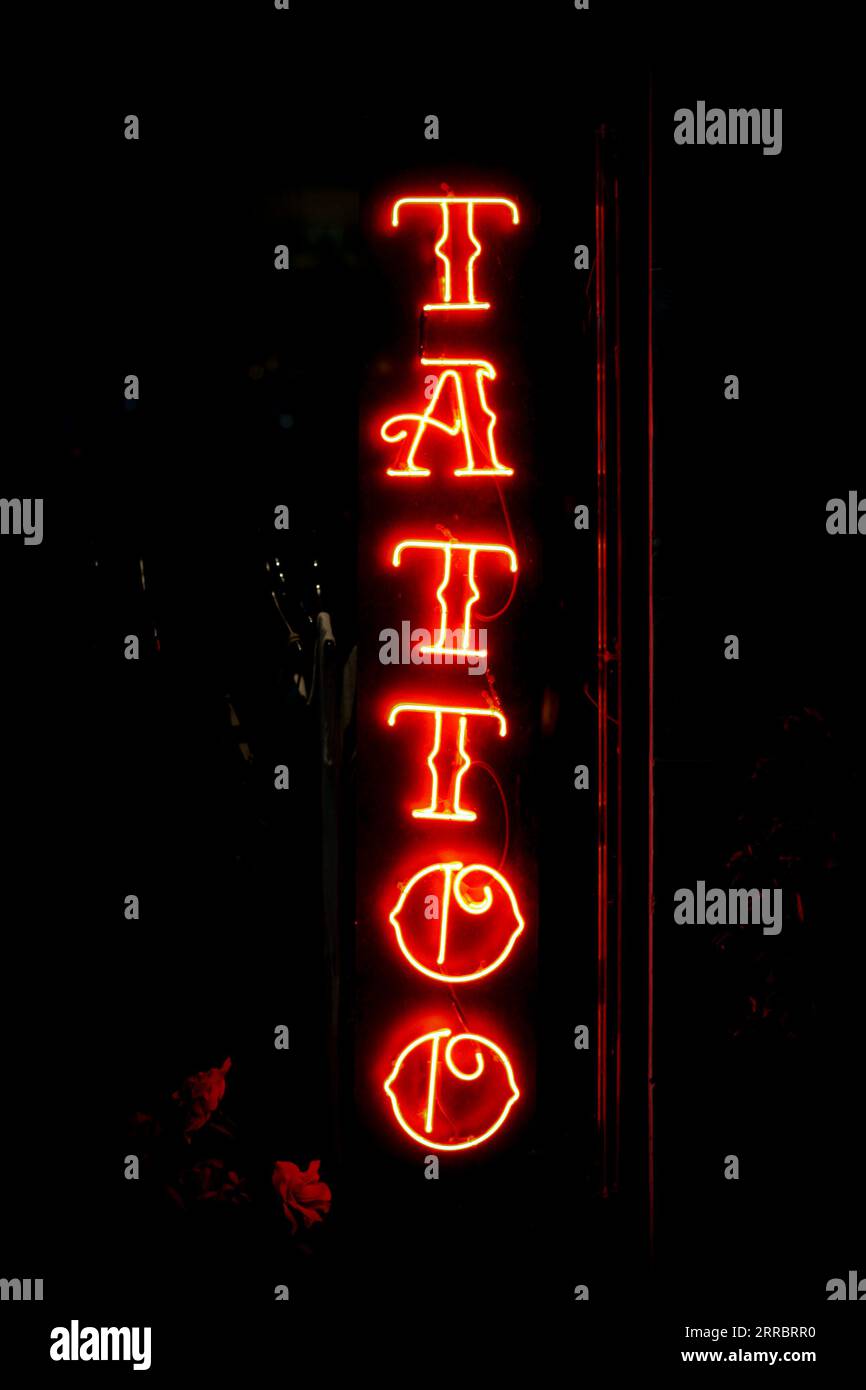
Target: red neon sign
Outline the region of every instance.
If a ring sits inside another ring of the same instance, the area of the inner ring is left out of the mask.
[[[406,197],[395,201],[392,211],[392,226],[398,227],[400,208],[423,205],[433,205],[439,207],[441,219],[441,234],[435,246],[435,254],[443,262],[440,283],[441,301],[424,304],[424,311],[447,310],[488,310],[491,306],[489,302],[480,302],[475,298],[474,285],[475,263],[481,254],[482,246],[475,234],[475,209],[480,206],[507,207],[511,213],[512,224],[517,225],[520,219],[517,205],[509,199],[494,197],[478,197],[464,198],[448,196],[444,197]],[[444,249],[452,245],[461,220],[463,234],[473,249],[458,267],[455,275],[453,264],[454,257]],[[457,297],[454,296],[454,280],[458,281]]]
[[[476,559],[479,554],[500,554],[507,557],[511,573],[517,573],[517,558],[514,550],[505,545],[481,543],[463,543],[435,540],[405,540],[394,549],[392,562],[395,567],[400,567],[403,552],[409,550],[440,550],[443,555],[442,579],[435,595],[440,605],[439,640],[431,645],[420,646],[422,653],[449,655],[466,655],[471,652],[478,656],[487,656],[486,648],[471,646],[471,611],[480,594],[476,579]],[[459,635],[457,646],[445,644],[450,629],[447,592],[452,585],[452,573],[454,553],[466,553],[466,567],[463,575],[455,577],[455,588],[459,582],[463,605],[462,620],[457,631]]]
[[[433,746],[426,761],[432,777],[430,804],[426,807],[413,809],[412,814],[414,818],[466,821],[475,821],[476,813],[461,806],[460,797],[462,781],[472,762],[466,748],[468,718],[473,717],[495,718],[498,722],[500,738],[506,736],[507,728],[504,715],[500,711],[486,707],[469,707],[403,703],[393,707],[388,717],[388,724],[393,727],[399,715],[406,712],[432,715],[434,720]],[[439,769],[440,763],[445,769],[446,777],[440,781]],[[443,730],[445,739],[443,748]]]
[[[505,968],[526,925],[517,894],[502,867],[456,857],[454,838],[465,824],[479,821],[479,812],[464,803],[464,779],[473,765],[468,742],[487,730],[507,739],[507,718],[497,705],[461,702],[461,691],[448,699],[427,699],[415,680],[418,697],[392,704],[386,720],[391,729],[405,716],[426,717],[430,742],[425,745],[430,800],[411,807],[412,820],[431,823],[426,835],[442,834],[439,822],[449,822],[447,848],[434,847],[400,887],[389,917],[397,947],[408,966],[440,990],[473,984]],[[442,1025],[413,1038],[402,1047],[382,1085],[398,1125],[408,1138],[428,1149],[465,1150],[481,1146],[502,1128],[520,1095],[511,1058],[499,1041],[471,1030],[466,1022],[462,1033]],[[497,380],[497,369],[487,357],[462,355],[458,336],[436,357],[421,356],[421,365],[436,373],[435,385],[424,408],[391,414],[380,426],[380,439],[397,449],[385,470],[388,478],[430,478],[435,470],[478,480],[478,489],[514,476],[514,468],[498,456],[497,416],[487,399],[488,387]],[[473,642],[472,613],[481,595],[477,572],[505,566],[512,576],[519,572],[515,547],[472,533],[471,501],[479,493],[470,489],[457,523],[467,538],[458,542],[437,516],[430,518],[431,532],[392,543],[391,560],[395,569],[424,552],[435,552],[439,579],[435,594],[440,619],[422,653],[435,657],[462,658],[489,655]],[[505,196],[435,196],[398,197],[391,208],[391,225],[397,228],[405,210],[433,209],[440,222],[434,252],[439,265],[439,300],[423,304],[424,311],[489,311],[492,305],[477,295],[476,272],[483,245],[477,234],[478,221],[505,213],[513,227],[520,222],[517,204]],[[461,320],[457,314],[445,322],[450,333]]]
[[[515,471],[497,458],[494,435],[497,417],[488,404],[484,387],[484,380],[495,380],[496,372],[491,363],[483,359],[443,358],[421,357],[422,365],[442,368],[428,406],[423,413],[406,412],[390,417],[381,426],[381,436],[387,443],[400,443],[408,437],[408,429],[399,427],[405,422],[415,422],[416,427],[405,462],[401,466],[387,468],[388,476],[419,477],[430,476],[431,470],[416,463],[416,455],[428,429],[433,428],[453,437],[461,437],[465,462],[463,467],[453,469],[455,477],[511,476]],[[479,432],[473,425],[467,403],[467,382],[473,383],[469,397],[486,423],[482,422],[487,445],[483,452],[485,461],[477,463],[473,437],[478,440]],[[445,387],[451,383],[454,405],[452,423],[435,418],[434,414]]]
[[[480,862],[468,865],[455,861],[430,865],[417,871],[403,888],[390,917],[401,952],[415,969],[435,980],[454,983],[474,981],[494,972],[506,960],[525,925],[513,888],[499,871]],[[478,931],[477,918],[483,919],[484,933]]]

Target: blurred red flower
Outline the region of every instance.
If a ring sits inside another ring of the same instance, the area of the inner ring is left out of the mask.
[[[196,1073],[186,1078],[179,1089],[172,1094],[172,1098],[180,1103],[187,1110],[184,1119],[184,1134],[188,1135],[202,1128],[219,1105],[225,1092],[226,1084],[226,1074],[231,1066],[231,1059],[227,1058],[220,1067]]]
[[[178,1207],[185,1209],[191,1203],[206,1200],[214,1200],[234,1205],[251,1200],[246,1181],[219,1159],[208,1159],[200,1161],[191,1168],[181,1172],[175,1183],[165,1183],[165,1190]]]
[[[222,1160],[212,1159],[197,1163],[191,1171],[188,1184],[192,1195],[202,1200],[213,1199],[235,1203],[249,1200],[245,1181],[233,1170],[228,1168]]]
[[[272,1182],[275,1189],[282,1201],[284,1212],[291,1225],[292,1235],[298,1232],[298,1223],[295,1213],[300,1213],[306,1228],[320,1222],[330,1209],[332,1197],[331,1188],[319,1179],[320,1160],[313,1160],[305,1171],[291,1161],[275,1162]]]

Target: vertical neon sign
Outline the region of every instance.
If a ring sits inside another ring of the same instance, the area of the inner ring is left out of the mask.
[[[519,1071],[505,1021],[495,1017],[483,1032],[446,1024],[453,1007],[463,1017],[453,992],[455,983],[469,989],[514,966],[526,928],[520,889],[506,863],[481,860],[471,839],[484,813],[474,793],[479,767],[496,781],[505,809],[507,855],[508,798],[495,769],[497,750],[509,742],[508,720],[491,679],[482,694],[466,665],[458,667],[447,699],[432,685],[406,701],[395,688],[383,718],[393,741],[393,759],[405,776],[407,802],[393,809],[391,843],[413,832],[427,836],[410,873],[393,875],[382,887],[391,900],[382,927],[388,930],[393,951],[429,990],[424,1027],[395,1020],[399,1042],[376,1080],[400,1132],[427,1150],[468,1150],[482,1145],[505,1126],[521,1095]],[[517,203],[503,196],[398,197],[390,209],[392,230],[415,220],[437,231],[430,252],[439,297],[422,300],[423,314],[435,313],[438,346],[435,355],[419,354],[426,373],[424,398],[376,422],[387,485],[405,495],[405,524],[389,550],[390,568],[427,584],[424,617],[438,613],[438,624],[417,651],[429,663],[487,661],[495,654],[495,635],[476,640],[473,621],[491,622],[509,607],[520,570],[520,555],[508,525],[506,536],[490,535],[490,501],[499,498],[516,470],[501,439],[496,394],[504,389],[492,352],[496,306],[481,291],[484,249],[478,231],[507,232],[521,222]],[[458,511],[461,534],[456,537],[435,514],[437,488],[450,483],[461,490]],[[498,612],[480,619],[485,589],[506,576],[511,596]],[[462,329],[481,324],[482,348],[476,331],[466,352]],[[419,526],[419,501],[430,520]]]

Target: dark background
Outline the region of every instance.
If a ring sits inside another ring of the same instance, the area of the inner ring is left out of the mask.
[[[494,37],[477,6],[483,64],[468,84],[428,49],[430,18],[398,30],[366,64],[342,61],[367,32],[358,16],[341,21],[339,53],[303,13],[291,52],[260,38],[221,64],[166,54],[164,68],[99,84],[66,72],[30,170],[22,237],[38,289],[16,364],[33,392],[12,392],[26,442],[4,469],[4,496],[44,495],[46,537],[41,548],[3,537],[5,1032],[3,1274],[45,1278],[43,1307],[3,1306],[4,1342],[29,1365],[57,1322],[152,1324],[156,1362],[213,1369],[249,1355],[338,1366],[347,1349],[418,1329],[430,1368],[454,1370],[453,1327],[482,1361],[507,1326],[621,1357],[623,1322],[676,1358],[683,1324],[816,1324],[819,1363],[840,1352],[857,1310],[826,1302],[826,1280],[865,1268],[858,1018],[862,909],[856,883],[862,778],[859,539],[826,536],[825,502],[855,486],[849,398],[857,384],[842,355],[854,263],[841,156],[810,121],[805,93],[753,50],[709,70],[700,54],[682,61],[662,27],[647,36],[568,10]],[[526,589],[514,617],[513,691],[532,732],[517,784],[515,828],[539,875],[538,955],[515,999],[537,1036],[537,1097],[532,1121],[478,1165],[445,1165],[438,1183],[363,1117],[354,1062],[367,1004],[354,969],[357,806],[373,804],[355,769],[359,727],[347,722],[338,769],[323,777],[319,698],[306,706],[294,678],[311,682],[316,611],[330,612],[336,641],[328,670],[375,660],[377,626],[359,602],[359,412],[376,354],[411,352],[417,285],[392,276],[363,219],[380,189],[473,169],[520,191],[535,220],[519,259],[500,243],[514,293],[508,361],[524,382]],[[594,763],[595,542],[572,530],[573,507],[595,491],[594,336],[585,276],[572,268],[572,246],[593,240],[593,135],[600,121],[612,130],[623,199],[622,361],[626,626],[624,1160],[622,1191],[599,1198],[592,1056],[573,1052],[574,1025],[595,1017],[595,804],[571,790],[574,763]],[[227,1157],[251,1182],[248,1206],[176,1213],[153,1180],[123,1181],[130,1114],[157,1108],[186,1075],[233,1058],[224,1108],[238,1136],[195,1154]],[[652,105],[656,647],[655,1262],[649,1262],[646,1137],[646,336],[648,113]],[[746,858],[745,886],[781,883],[787,911],[782,936],[672,926],[675,888],[733,883]],[[783,154],[674,146],[673,110],[707,103],[785,107]],[[268,1182],[273,1160],[320,1161],[335,1202],[307,1255],[292,1245]],[[276,544],[270,518],[277,502],[291,507],[289,542]],[[126,373],[141,375],[142,402],[124,406]],[[290,764],[291,792],[272,791],[272,767]],[[141,634],[142,660],[121,659],[126,633]],[[273,271],[273,245],[291,246],[292,270]],[[141,921],[123,921],[123,896],[141,895]],[[122,139],[128,111],[142,118],[141,142]],[[273,1051],[273,1028],[291,1026],[289,1054]],[[722,659],[726,634],[740,635],[740,662]],[[440,141],[422,139],[426,113],[440,116]],[[740,1155],[740,1182],[723,1180],[726,1154]],[[727,373],[740,375],[740,401],[722,398]],[[290,1284],[290,1305],[271,1302],[276,1282]],[[573,1303],[575,1284],[590,1284],[590,1304]]]

